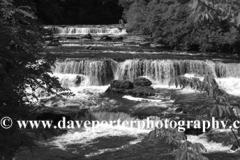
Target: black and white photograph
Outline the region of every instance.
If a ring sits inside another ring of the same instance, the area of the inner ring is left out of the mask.
[[[240,160],[240,0],[235,0],[0,0],[0,160]]]

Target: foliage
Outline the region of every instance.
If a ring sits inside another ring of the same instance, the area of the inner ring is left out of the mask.
[[[54,63],[56,59],[44,56],[43,51],[43,43],[41,33],[41,28],[37,21],[37,19],[32,10],[34,7],[29,1],[21,0],[0,0],[0,10],[1,14],[0,21],[0,35],[1,33],[0,42],[0,116],[1,118],[5,116],[11,117],[14,123],[11,129],[6,130],[0,127],[0,159],[11,160],[14,155],[20,148],[25,147],[31,149],[35,144],[34,140],[37,138],[33,131],[29,132],[26,130],[20,130],[16,124],[16,120],[25,120],[30,118],[37,108],[36,104],[37,98],[34,93],[35,90],[42,88],[49,94],[53,94],[57,91],[62,90],[60,84],[56,78],[50,76],[51,71],[51,67]]]
[[[215,117],[219,120],[224,120],[229,122],[227,126],[231,126],[235,120],[239,120],[240,110],[239,106],[237,102],[231,99],[230,95],[220,88],[213,76],[209,74],[205,76],[203,80],[201,80],[198,78],[188,78],[183,76],[179,76],[174,78],[170,80],[169,85],[174,85],[177,87],[183,88],[190,87],[205,93],[214,100],[214,106],[207,106],[201,107],[201,112],[199,112],[197,119],[205,119],[211,120],[211,117]],[[193,144],[187,140],[183,133],[179,133],[176,129],[159,129],[149,133],[150,138],[167,138],[167,142],[171,144],[175,144],[176,148],[173,152],[177,160],[203,160],[208,159],[201,154],[207,152],[206,148],[202,144],[196,143],[198,144]],[[236,137],[233,131],[234,136]],[[236,141],[238,142],[237,138]]]
[[[228,23],[228,21],[220,19],[216,19],[211,21],[196,21],[196,16],[192,14],[193,11],[191,7],[192,2],[188,0],[175,1],[173,0],[140,0],[133,3],[126,3],[130,1],[121,0],[121,4],[125,9],[125,13],[128,25],[128,30],[134,33],[141,34],[151,38],[154,42],[163,44],[171,47],[176,49],[187,50],[214,51],[237,52],[239,44],[239,33],[237,29],[233,26]]]
[[[192,0],[190,6],[192,10],[192,15],[195,16],[195,20],[211,20],[209,21],[215,20],[217,19],[222,21],[226,20],[227,21],[236,28],[240,31],[239,24],[240,26],[240,2],[237,0],[221,0],[223,1],[215,0]]]
[[[207,106],[209,107],[204,110],[209,110],[209,114],[207,115],[210,119],[210,117],[215,117],[220,119],[229,120],[231,123],[235,120],[240,118],[239,116],[240,110],[238,104],[235,100],[231,100],[231,98],[229,94],[228,94],[223,90],[219,87],[216,81],[212,75],[208,75],[204,77],[203,81],[197,78],[187,78],[182,76],[172,79],[169,83],[169,85],[173,85],[173,84],[177,87],[185,88],[185,87],[189,86],[194,89],[196,89],[202,92],[207,93],[208,96],[212,97],[216,105],[212,106]]]

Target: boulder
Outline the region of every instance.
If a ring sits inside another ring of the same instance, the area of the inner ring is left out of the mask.
[[[238,142],[235,142],[230,149],[230,150],[235,151],[239,148],[239,146]]]
[[[152,84],[152,83],[149,79],[142,77],[138,78],[133,81],[134,86],[151,86]]]
[[[139,97],[153,96],[155,95],[155,91],[152,87],[148,86],[143,86],[145,87],[141,86],[136,86],[131,90],[127,90],[126,93],[129,93],[127,94]]]
[[[76,86],[80,86],[82,81],[82,77],[78,75],[77,75],[74,83],[75,83]]]
[[[114,80],[111,84],[111,88],[124,89],[133,89],[134,86],[132,82],[131,81],[119,80]]]
[[[134,86],[132,82],[128,81],[124,81],[114,80],[111,84],[111,86],[107,89],[105,93],[110,94],[114,94],[129,95],[141,97],[152,96],[156,95],[155,94],[155,90],[150,86]]]

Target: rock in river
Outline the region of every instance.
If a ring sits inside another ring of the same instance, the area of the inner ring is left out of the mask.
[[[109,88],[106,91],[107,94],[116,94],[129,95],[141,97],[152,96],[156,95],[155,94],[155,90],[150,86],[149,85],[149,81],[145,86],[141,83],[136,83],[141,85],[133,85],[133,83],[129,81],[119,80],[114,80],[111,84]]]
[[[142,77],[138,78],[133,81],[134,86],[151,86],[152,84],[152,83],[149,79]]]

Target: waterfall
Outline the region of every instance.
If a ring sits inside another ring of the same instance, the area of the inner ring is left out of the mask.
[[[115,79],[128,80],[133,80],[140,76],[145,76],[149,78],[158,84],[167,84],[171,78],[189,73],[189,74],[193,74],[196,76],[203,76],[207,74],[210,74],[218,78],[229,77],[240,77],[240,64],[233,64],[235,63],[228,64],[220,63],[216,63],[212,61],[189,60],[145,60],[135,59],[133,60],[127,60],[119,64],[117,72],[115,75]]]
[[[188,74],[193,74],[196,76],[201,77],[207,74],[211,74],[217,78],[227,78],[231,77],[240,78],[240,64],[234,63],[225,63],[209,61],[195,60],[166,60],[136,59],[132,59],[126,60],[122,62],[117,62],[113,60],[109,59],[98,60],[82,59],[65,59],[67,60],[57,62],[56,66],[53,71],[56,73],[84,75],[84,76],[88,77],[90,85],[105,85],[110,83],[113,79],[124,80],[133,80],[141,76],[145,76],[152,80],[154,84],[168,84],[169,80],[174,77],[181,75]]]
[[[115,27],[113,26],[45,26],[46,29],[52,30],[54,35],[59,35],[57,36],[66,35],[72,36],[77,35],[85,35],[89,33],[92,35],[116,35],[125,34],[127,33],[125,29],[121,29],[116,26]]]
[[[115,78],[113,76],[116,69],[116,62],[112,60],[89,60],[85,59],[79,60],[72,60],[68,59],[66,60],[57,62],[56,66],[54,69],[54,73],[71,74],[83,75],[87,76],[90,82],[88,83],[91,85],[105,85],[111,83],[109,82]]]

